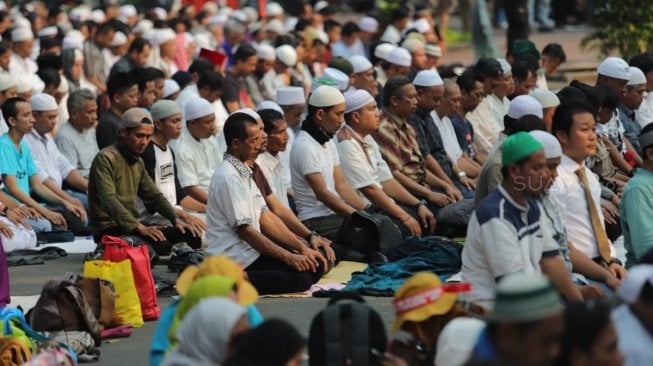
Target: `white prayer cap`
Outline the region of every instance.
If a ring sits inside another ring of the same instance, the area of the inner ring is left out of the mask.
[[[53,37],[57,35],[58,33],[58,28],[55,26],[48,26],[42,28],[37,32],[37,36],[40,37]]]
[[[218,15],[211,16],[208,20],[208,25],[213,25],[222,26],[226,23],[228,19],[228,15],[224,14],[216,14]]]
[[[328,1],[323,0],[319,0],[321,1],[316,2],[314,6],[314,12],[318,13],[323,9],[329,6],[329,5]]]
[[[276,56],[275,49],[271,46],[267,44],[259,44],[256,48],[257,52],[257,56],[260,60],[261,59],[269,61],[273,61],[276,60]]]
[[[234,12],[234,11],[232,8],[228,7],[223,7],[219,9],[219,14],[223,14],[227,16],[227,17],[231,16]]]
[[[600,64],[597,70],[598,74],[622,80],[630,80],[630,72],[629,65],[622,58],[616,57],[608,57]]]
[[[512,67],[511,66],[506,59],[502,58],[497,58],[496,60],[498,61],[501,66],[502,71],[503,75],[504,75],[512,71]]]
[[[84,37],[82,33],[76,30],[70,30],[62,40],[62,49],[83,49]]]
[[[33,40],[34,38],[33,34],[30,28],[18,27],[20,28],[15,28],[11,33],[11,41],[14,42],[19,42],[24,41]]]
[[[194,40],[196,47],[196,49],[205,48],[209,49],[210,47],[210,38],[211,38],[208,34],[204,33],[198,33],[194,35]]]
[[[175,32],[169,28],[162,29],[155,29],[152,34],[150,42],[153,47],[158,47],[163,44],[169,41],[175,40],[176,36]]]
[[[635,303],[639,298],[643,289],[645,284],[653,285],[653,265],[645,264],[640,264],[629,269],[628,275],[617,290],[617,295],[625,302],[629,304]]]
[[[545,155],[545,159],[557,158],[562,156],[562,149],[560,144],[557,138],[550,133],[545,131],[537,130],[528,132],[542,145]]]
[[[629,66],[630,72],[630,78],[627,84],[629,86],[633,86],[637,85],[646,84],[647,83],[647,79],[645,74],[644,74],[642,70],[637,67]]]
[[[164,8],[160,7],[156,7],[155,9],[154,7],[154,12],[158,20],[167,20],[168,16],[168,13]]]
[[[242,23],[247,23],[249,20],[248,15],[244,12],[242,10],[238,9],[239,10],[235,10],[230,16],[232,18]]]
[[[284,45],[277,47],[275,51],[277,59],[285,65],[289,67],[294,67],[297,62],[297,55],[296,50],[292,46],[288,45]]]
[[[127,37],[124,33],[120,31],[116,31],[113,38],[111,42],[111,47],[121,46],[126,45],[128,41]]]
[[[11,75],[7,74],[0,74],[0,92],[4,92],[12,87],[16,87],[17,85],[17,81],[15,77]]]
[[[438,57],[442,57],[443,53],[441,48],[438,44],[427,43],[424,48],[425,48],[425,52],[427,56]]]
[[[153,104],[151,108],[151,114],[153,120],[159,121],[163,119],[177,114],[181,114],[182,112],[179,106],[175,101],[164,99],[160,99]]]
[[[218,11],[218,6],[216,3],[212,2],[207,2],[203,5],[202,10],[209,14],[216,14]]]
[[[338,84],[338,88],[342,93],[348,88],[349,84],[349,78],[346,74],[339,70],[331,67],[328,67],[324,69],[322,76],[330,78],[336,80]]]
[[[122,5],[119,10],[119,15],[126,18],[130,17],[137,16],[137,11],[134,5],[128,4],[126,5]]]
[[[539,101],[543,108],[547,108],[554,107],[560,105],[560,101],[557,95],[549,90],[541,88],[538,88],[533,90],[529,95],[533,97]]]
[[[31,22],[21,15],[14,18],[13,25],[14,28],[22,28],[31,29]]]
[[[433,70],[423,70],[418,72],[415,77],[413,81],[413,85],[417,86],[426,87],[430,87],[434,86],[443,85],[444,83],[441,77],[437,71]]]
[[[406,67],[410,67],[412,62],[412,57],[409,51],[404,48],[400,47],[396,47],[389,53],[386,59],[388,63]]]
[[[450,321],[443,329],[437,341],[437,348],[438,352],[436,357],[435,364],[439,366],[462,366],[470,358],[479,336],[485,327],[485,322],[476,318],[466,317],[459,317]]]
[[[349,62],[352,64],[353,68],[353,74],[361,73],[370,69],[374,66],[372,64],[366,57],[358,55],[356,55],[349,58]]]
[[[276,103],[272,101],[266,100],[265,100],[261,102],[260,103],[256,110],[258,112],[262,110],[269,109],[271,109],[277,111],[283,115],[283,111],[281,107]]]
[[[210,115],[214,115],[215,113],[214,109],[210,102],[203,98],[193,98],[187,102],[184,107],[184,114],[186,121],[190,121],[204,117]]]
[[[365,32],[372,33],[377,33],[379,24],[377,20],[371,17],[367,16],[362,16],[364,17],[361,17],[358,23],[360,30]]]
[[[543,108],[539,101],[533,97],[529,95],[521,95],[514,98],[510,103],[507,115],[511,118],[518,119],[526,115],[534,115],[540,118],[544,117],[543,116]]]
[[[267,23],[266,28],[269,32],[273,32],[282,35],[286,33],[284,25],[282,21],[278,19],[272,19]]]
[[[268,16],[270,17],[274,17],[280,15],[284,13],[284,11],[280,4],[279,4],[275,2],[268,2],[266,6],[266,11]]]
[[[30,76],[28,75],[19,75],[16,77],[17,85],[17,93],[21,94],[22,93],[26,93],[31,90],[32,90],[32,80]]]
[[[69,16],[72,21],[80,22],[84,22],[91,19],[92,17],[92,12],[91,10],[88,6],[82,5],[79,6],[74,8],[69,12]]]
[[[337,105],[343,103],[345,103],[345,99],[342,93],[337,89],[333,87],[329,86],[320,86],[313,91],[308,100],[308,104],[314,107],[329,107]]]
[[[101,9],[96,9],[92,11],[91,16],[92,20],[96,23],[100,24],[105,22],[106,21],[106,17],[105,12]]]
[[[254,34],[256,32],[261,30],[262,29],[267,29],[265,28],[264,28],[264,24],[261,22],[253,22],[249,24],[248,29],[248,30],[250,34]]]
[[[147,33],[153,29],[153,22],[148,19],[141,19],[134,28],[133,32],[143,34]]]
[[[258,121],[262,121],[262,119],[258,113],[252,109],[250,108],[242,108],[231,113],[230,115],[232,115],[236,113],[243,113],[248,115],[254,119]]]
[[[424,49],[424,43],[418,39],[414,38],[407,38],[400,46],[406,49],[410,52],[415,52],[421,49]]]
[[[280,105],[292,105],[305,104],[306,100],[303,87],[284,87],[282,88],[278,88],[276,94],[277,103]]]
[[[168,97],[173,94],[179,91],[180,91],[180,87],[178,83],[175,80],[171,79],[166,79],[164,83],[163,95],[161,96],[164,98]]]
[[[423,34],[433,30],[433,28],[425,18],[421,18],[412,23],[411,29],[412,28],[416,29],[421,33]]]
[[[33,111],[49,111],[58,110],[58,106],[54,97],[49,94],[45,93],[39,93],[32,96],[30,100],[30,103]]]
[[[348,92],[344,94],[346,106],[345,112],[346,114],[360,109],[365,106],[369,103],[375,100],[371,94],[365,90],[361,89],[356,89],[356,90]]]
[[[247,16],[247,21],[251,23],[252,22],[256,22],[258,19],[258,11],[250,6],[248,6],[241,9]]]
[[[387,60],[387,58],[391,51],[398,47],[394,45],[389,43],[381,43],[375,48],[374,55],[378,58],[383,60]]]

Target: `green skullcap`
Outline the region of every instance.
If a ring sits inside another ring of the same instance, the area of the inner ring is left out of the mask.
[[[502,166],[505,167],[511,164],[519,161],[544,148],[543,147],[540,142],[528,133],[522,131],[508,137],[501,146],[502,160]]]

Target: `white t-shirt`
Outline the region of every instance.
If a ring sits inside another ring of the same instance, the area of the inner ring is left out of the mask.
[[[317,173],[321,173],[329,191],[338,196],[335,186],[334,175],[334,166],[340,166],[338,152],[332,139],[321,145],[306,132],[302,130],[297,136],[293,145],[290,156],[290,162],[292,181],[292,186],[294,193],[294,197],[300,220],[305,220],[318,217],[323,217],[336,214],[330,209],[318,200],[312,188],[306,179],[306,175]]]
[[[192,137],[187,128],[184,128],[177,144],[173,148],[175,152],[178,176],[178,179],[182,188],[190,186],[198,186],[203,190],[208,192],[211,178],[216,167],[222,160],[222,156],[215,138],[210,138],[198,140]]]
[[[155,183],[157,187],[170,203],[174,207],[177,203],[174,170],[174,163],[172,153],[169,147],[163,150],[156,144],[153,144],[155,155],[155,162],[156,164],[154,172],[155,176]]]
[[[290,207],[287,194],[287,187],[284,180],[283,170],[283,166],[279,156],[274,156],[267,152],[259,154],[256,161],[269,184],[276,198],[283,203],[286,207]]]
[[[635,111],[636,115],[635,119],[640,125],[643,128],[650,123],[653,122],[653,91],[649,91],[647,95],[643,100],[639,108]]]
[[[230,155],[225,155],[225,158],[217,168],[211,180],[206,214],[207,228],[206,238],[207,244],[206,253],[213,255],[226,255],[244,268],[250,265],[259,257],[260,253],[239,237],[237,231],[240,225],[251,225],[255,230],[260,231],[260,215],[268,209],[262,196],[252,177],[251,169]]]
[[[290,160],[290,155],[291,151],[295,138],[295,131],[289,127],[287,128],[288,138],[286,150],[278,153],[282,163],[284,180],[286,187],[291,187],[292,183],[291,183]]]
[[[463,156],[463,152],[459,145],[455,131],[452,123],[449,117],[445,115],[441,120],[435,111],[431,111],[431,115],[441,135],[445,151],[448,157],[452,164],[457,164],[458,160]]]

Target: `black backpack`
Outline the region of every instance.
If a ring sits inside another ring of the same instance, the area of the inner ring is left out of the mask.
[[[348,249],[357,251],[366,254],[377,252],[387,253],[389,250],[403,242],[403,236],[399,227],[395,224],[391,218],[383,214],[373,212],[366,210],[361,210],[353,213],[345,219],[338,232],[335,242],[343,246]]]
[[[363,302],[347,299],[332,302],[314,317],[310,327],[308,348],[310,366],[336,366],[353,365],[360,366],[377,365],[386,349],[387,339],[384,323],[378,313]]]

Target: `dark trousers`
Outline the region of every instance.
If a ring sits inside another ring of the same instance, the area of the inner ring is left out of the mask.
[[[510,52],[514,42],[519,39],[528,39],[530,30],[529,26],[527,0],[511,0],[507,1],[504,1],[504,7],[508,23],[507,38],[507,48]]]
[[[104,229],[102,232],[94,236],[95,241],[100,244],[102,235],[121,236],[128,235],[137,237],[148,243],[158,255],[166,255],[170,254],[173,245],[181,242],[185,242],[192,248],[196,249],[201,247],[201,237],[195,237],[187,231],[186,233],[182,233],[180,230],[173,226],[167,226],[160,229],[167,240],[161,241],[155,241],[152,239],[133,233],[126,232],[117,226],[113,226]]]
[[[320,234],[320,235],[333,241],[336,240],[337,234],[345,219],[343,217],[334,214],[334,215],[313,218],[303,221],[303,224],[310,230],[315,231]]]
[[[67,229],[72,232],[76,236],[85,236],[90,234],[90,229],[85,222],[64,207],[59,205],[47,205],[46,207],[51,210],[55,212],[59,213],[63,216],[65,220],[67,225]]]
[[[320,279],[324,272],[322,263],[318,264],[316,272],[307,271],[301,272],[297,271],[285,263],[277,259],[261,255],[259,258],[245,269],[249,280],[260,294],[274,294],[302,292],[307,290]]]

